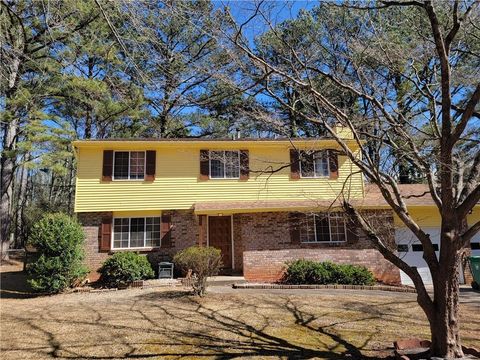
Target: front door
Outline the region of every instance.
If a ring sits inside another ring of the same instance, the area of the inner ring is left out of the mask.
[[[223,266],[224,269],[232,269],[232,225],[230,216],[208,216],[208,234],[209,246],[214,247],[221,250]]]

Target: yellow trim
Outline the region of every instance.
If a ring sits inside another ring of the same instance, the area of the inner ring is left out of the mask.
[[[144,217],[161,216],[161,211],[159,210],[142,210],[140,211],[114,211],[113,213],[113,217],[119,217],[117,218],[124,217]]]

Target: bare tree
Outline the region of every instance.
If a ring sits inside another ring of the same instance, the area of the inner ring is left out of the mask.
[[[277,100],[287,109],[309,122],[323,126],[350,160],[360,168],[368,181],[376,185],[394,212],[423,245],[423,256],[431,272],[433,281],[433,295],[429,294],[418,271],[401,259],[356,207],[346,197],[343,205],[347,213],[355,219],[385,258],[402,270],[412,279],[418,294],[417,300],[429,320],[432,339],[432,355],[448,357],[463,357],[459,332],[459,288],[458,271],[461,259],[470,240],[480,230],[480,222],[466,225],[467,215],[480,200],[480,156],[477,107],[480,99],[478,38],[479,3],[454,1],[439,8],[430,1],[418,2],[381,1],[372,5],[323,4],[310,13],[318,25],[305,30],[305,49],[292,42],[272,20],[263,2],[256,3],[253,13],[241,24],[227,11],[234,31],[222,33],[243,56],[247,55],[255,69],[252,78],[265,77],[264,91]],[[440,254],[437,259],[432,240],[411,215],[398,185],[398,167],[394,165],[399,159],[408,163],[422,177],[441,216]],[[263,22],[276,42],[276,54],[286,60],[280,63],[255,48],[244,32],[254,20]],[[269,85],[273,81],[309,94],[310,107],[318,108],[315,113],[302,111],[277,95]],[[362,148],[362,159],[357,158],[342,138],[335,133],[333,124],[339,124],[351,130],[355,139]],[[325,90],[325,84],[358,99],[354,107],[344,107],[334,99],[334,92]]]

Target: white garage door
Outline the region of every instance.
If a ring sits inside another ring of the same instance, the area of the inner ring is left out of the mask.
[[[472,238],[471,243],[471,252],[472,256],[480,256],[480,232],[479,232]]]
[[[403,228],[395,230],[395,235],[399,257],[403,259],[408,265],[417,267],[418,271],[425,285],[432,285],[432,280],[428,266],[423,258],[423,247],[419,241],[409,229]],[[436,251],[438,257],[438,253],[440,240],[440,229],[435,227],[436,228],[423,228],[424,231],[429,234]],[[402,285],[413,285],[412,280],[402,271],[400,271]],[[460,283],[464,283],[463,270],[459,270]],[[472,250],[475,245],[473,244],[474,240],[472,240]]]

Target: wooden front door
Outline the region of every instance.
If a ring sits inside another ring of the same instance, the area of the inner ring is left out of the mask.
[[[232,269],[232,231],[231,216],[208,216],[208,224],[209,246],[214,247],[221,250],[223,266],[224,269]]]

